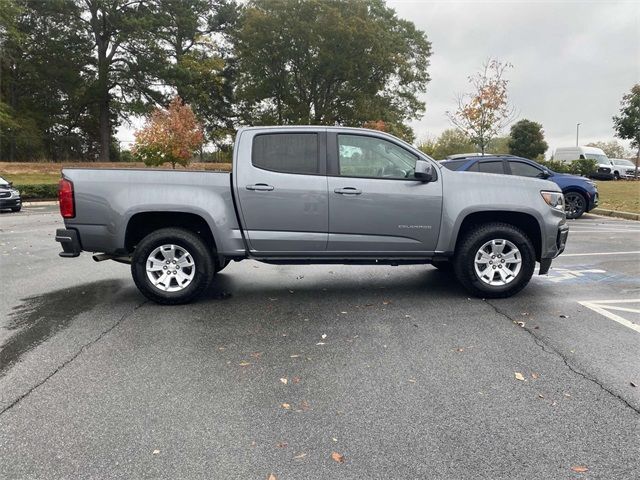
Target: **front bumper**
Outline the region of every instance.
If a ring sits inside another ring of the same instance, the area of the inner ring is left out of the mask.
[[[13,208],[20,207],[21,205],[21,198],[19,197],[17,198],[4,198],[0,199],[0,209]]]
[[[77,230],[67,229],[57,229],[56,232],[55,240],[61,244],[63,251],[58,254],[62,257],[71,258],[79,256],[82,250]]]
[[[561,254],[565,249],[569,231],[569,227],[566,223],[559,225],[556,236],[555,245],[555,253],[550,257],[540,259],[540,264],[539,275],[547,274],[551,266],[552,260]]]

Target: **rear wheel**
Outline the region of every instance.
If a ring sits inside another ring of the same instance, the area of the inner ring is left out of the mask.
[[[532,277],[535,266],[535,251],[530,240],[523,231],[509,224],[497,223],[491,223],[476,227],[466,234],[462,240],[457,250],[453,265],[456,276],[463,286],[473,294],[480,297],[489,298],[502,298],[511,296],[517,293],[526,286]]]
[[[13,212],[17,212],[21,211],[21,206],[17,207],[12,207],[11,210]]]
[[[161,304],[179,304],[188,303],[202,294],[209,286],[214,273],[214,264],[211,253],[201,238],[190,231],[179,228],[165,228],[153,232],[145,237],[137,246],[134,252],[131,266],[132,276],[137,287],[147,298]]]
[[[565,211],[567,219],[576,219],[580,217],[585,213],[587,206],[587,201],[585,197],[581,194],[577,192],[569,192],[565,194]]]

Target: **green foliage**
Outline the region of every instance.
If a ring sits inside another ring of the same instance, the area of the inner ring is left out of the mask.
[[[441,135],[435,139],[429,139],[421,143],[418,148],[434,159],[441,160],[452,154],[471,153],[478,151],[476,147],[462,131],[455,129],[448,129],[443,131]]]
[[[566,173],[585,176],[587,177],[593,174],[597,171],[598,166],[596,161],[592,159],[579,159],[569,163],[551,160],[549,161],[543,161],[539,160],[538,162],[553,171],[560,173]]]
[[[57,184],[30,184],[14,185],[15,188],[19,190],[23,201],[30,200],[38,200],[53,199],[57,198],[57,193],[58,185]]]
[[[614,127],[617,137],[624,139],[630,140],[632,147],[637,148],[640,156],[640,84],[635,84],[632,88],[630,93],[624,95],[621,103],[620,114],[613,117]]]
[[[424,109],[424,103],[418,100],[418,94],[424,91],[429,80],[428,69],[431,46],[424,33],[416,29],[413,23],[399,18],[382,0],[343,1],[333,0],[284,1],[280,0],[251,0],[241,14],[239,27],[232,37],[238,75],[237,97],[242,121],[248,124],[313,124],[362,126],[366,122],[381,120],[387,123],[400,125],[418,116]]]
[[[509,145],[510,137],[496,137],[492,138],[487,142],[486,153],[491,154],[506,154],[510,153],[509,150]]]
[[[527,119],[523,119],[512,125],[510,132],[510,138],[508,142],[508,153],[525,158],[534,159],[545,153],[548,148],[548,144],[544,139],[544,133],[541,124]]]

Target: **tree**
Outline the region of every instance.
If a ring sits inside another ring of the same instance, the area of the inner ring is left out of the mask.
[[[150,0],[73,0],[78,6],[77,18],[82,22],[88,36],[92,39],[94,52],[93,63],[97,75],[94,83],[90,86],[99,124],[100,161],[108,161],[111,143],[112,128],[121,113],[143,113],[146,109],[146,102],[157,103],[162,101],[163,97],[156,85],[158,70],[164,66],[164,59],[153,36],[159,27],[159,17],[157,13],[157,4]]]
[[[459,130],[455,129],[447,129],[442,132],[441,135],[434,140],[428,140],[419,145],[418,148],[435,159],[439,160],[443,159],[452,154],[472,153],[476,152],[476,148],[466,135]]]
[[[146,126],[135,134],[136,141],[132,152],[137,161],[142,161],[148,166],[156,166],[171,162],[173,169],[178,164],[186,167],[196,151],[200,149],[204,140],[202,128],[198,122],[190,106],[183,103],[180,97],[175,97],[170,103],[167,109],[158,108],[153,111]]]
[[[586,145],[589,146],[599,148],[604,151],[606,155],[610,158],[615,158],[622,159],[627,157],[628,153],[625,147],[621,142],[614,139],[607,142],[603,141],[591,142]]]
[[[217,143],[226,139],[233,130],[233,74],[227,47],[229,32],[236,25],[238,8],[234,0],[157,0],[160,18],[160,27],[157,33],[157,37],[167,62],[162,78],[187,103],[191,104],[199,117],[203,119],[209,139]]]
[[[501,130],[513,120],[515,109],[509,104],[507,91],[508,81],[504,77],[506,69],[512,67],[511,63],[501,62],[495,59],[491,59],[484,63],[482,71],[467,78],[472,88],[471,92],[459,95],[457,99],[457,108],[455,112],[448,111],[447,115],[451,123],[457,128],[464,132],[478,148],[484,154],[491,139],[499,134]]]
[[[637,149],[636,162],[636,167],[634,177],[638,178],[638,171],[640,160],[640,84],[635,84],[632,88],[630,93],[624,95],[621,102],[620,115],[613,117],[614,129],[618,138],[630,140],[632,147]]]
[[[548,144],[544,139],[544,132],[541,124],[527,119],[523,119],[511,126],[508,144],[509,153],[518,156],[530,159],[536,159],[539,155],[543,155],[548,148]]]
[[[382,0],[345,1],[341,0],[250,0],[242,12],[237,30],[232,37],[238,75],[237,97],[241,122],[248,124],[313,124],[362,126],[366,122],[378,120],[407,129],[405,122],[418,117],[424,109],[424,104],[416,96],[424,91],[429,80],[428,69],[431,46],[424,33],[416,29],[413,23],[399,18]]]

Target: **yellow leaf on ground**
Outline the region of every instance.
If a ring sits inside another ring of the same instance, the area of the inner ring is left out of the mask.
[[[267,480],[277,480],[277,477],[273,474],[271,472],[267,478]]]
[[[281,407],[285,409],[289,409],[291,408],[290,404],[286,403],[283,403],[282,402]]]
[[[519,372],[515,372],[515,378],[518,380],[523,381],[525,380],[523,374]]]
[[[345,461],[345,460],[344,456],[337,452],[333,452],[331,455],[331,457],[335,462],[340,463],[344,463]]]
[[[571,467],[571,470],[578,473],[583,473],[588,471],[588,468],[584,466],[575,466]]]

